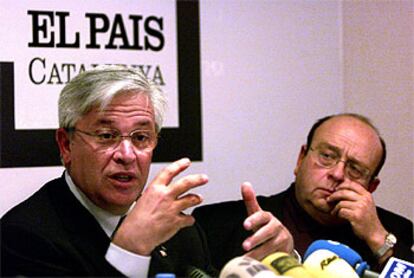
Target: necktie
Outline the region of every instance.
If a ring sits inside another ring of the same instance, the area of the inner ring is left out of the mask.
[[[120,219],[113,232],[111,236],[111,240],[112,240],[116,232],[120,226],[127,215],[123,215]]]

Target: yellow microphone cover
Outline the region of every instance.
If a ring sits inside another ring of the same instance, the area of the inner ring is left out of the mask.
[[[261,262],[275,273],[275,274],[288,276],[294,278],[298,277],[303,278],[314,278],[295,258],[284,252],[277,252],[265,257]]]

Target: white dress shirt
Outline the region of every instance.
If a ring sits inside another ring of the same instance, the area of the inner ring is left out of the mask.
[[[120,272],[129,277],[147,277],[151,256],[142,256],[128,251],[116,245],[111,242],[106,254],[105,257],[108,262]],[[65,170],[65,178],[70,190],[81,204],[93,215],[107,235],[111,237],[117,226],[121,218],[121,215],[115,215],[98,207],[74,184],[68,172]],[[135,205],[133,204],[130,209]]]

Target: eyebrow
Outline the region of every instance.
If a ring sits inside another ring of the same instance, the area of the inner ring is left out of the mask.
[[[97,124],[100,125],[112,125],[113,123],[113,121],[108,119],[104,119],[100,118],[102,119],[98,119]]]
[[[342,150],[339,148],[335,146],[325,142],[322,142],[318,144],[317,147],[324,147],[337,152],[342,155]]]
[[[316,146],[321,147],[325,147],[336,152],[342,156],[343,155],[343,151],[339,148],[326,142],[322,142]],[[363,167],[371,171],[367,166],[367,165],[358,160],[353,157],[346,156],[347,159],[346,160],[351,162],[355,164]]]
[[[100,126],[107,126],[111,127],[114,125],[114,121],[106,118],[100,118],[102,119],[98,119],[93,125]],[[141,129],[139,128],[145,127],[146,128],[151,126],[151,121],[147,120],[142,120],[144,121],[141,121],[134,123],[134,129]],[[154,126],[155,128],[155,124],[154,122]]]

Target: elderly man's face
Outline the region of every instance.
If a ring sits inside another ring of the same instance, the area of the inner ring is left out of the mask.
[[[354,179],[349,174],[345,168],[345,161],[351,162],[350,164],[368,170],[371,175],[376,168],[380,160],[382,153],[382,149],[380,141],[377,135],[373,129],[364,123],[354,118],[347,116],[341,116],[329,120],[323,123],[316,131],[311,146],[303,146],[300,153],[295,170],[296,180],[296,197],[303,208],[318,221],[324,223],[340,223],[344,221],[329,213],[337,204],[327,202],[326,198],[333,193],[339,185],[346,183],[350,185],[354,188],[363,186],[368,191],[373,192],[378,184],[379,180],[375,179],[371,180],[369,175],[366,179]],[[340,160],[336,165],[330,168],[322,167],[320,161],[318,162],[318,150],[323,150],[322,155],[322,159],[326,155],[335,157]],[[305,154],[306,148],[311,149]],[[350,169],[355,170],[352,166]]]
[[[125,136],[136,130],[141,130],[155,135],[155,128],[154,111],[148,97],[142,94],[134,94],[130,92],[116,96],[104,110],[93,109],[76,123],[75,130],[72,134],[67,134],[67,144],[60,144],[62,158],[75,184],[99,207],[117,214],[125,212],[141,193],[147,180],[153,152],[153,148],[140,149],[133,145],[131,138],[124,137],[119,143],[111,146],[102,145],[98,138],[90,135],[104,132],[113,131]],[[59,141],[63,141],[57,136]]]

